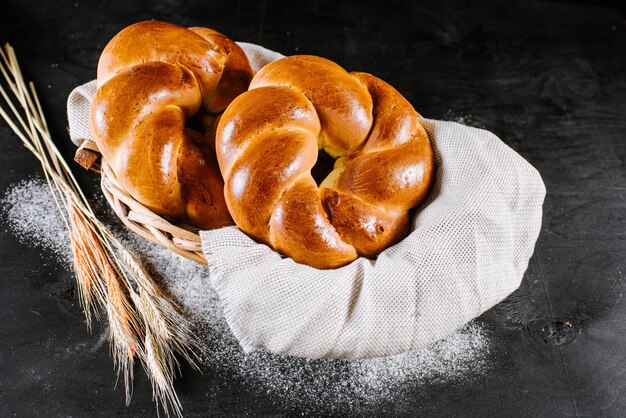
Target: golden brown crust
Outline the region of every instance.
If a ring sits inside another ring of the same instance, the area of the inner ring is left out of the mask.
[[[295,261],[307,264],[317,268],[332,268],[339,267],[348,263],[357,257],[357,252],[353,246],[345,242],[330,223],[320,201],[317,185],[310,175],[300,176],[282,195],[274,209],[270,222],[268,240],[273,247],[279,251],[292,257]]]
[[[160,215],[188,219],[192,224],[202,228],[212,228],[232,224],[223,194],[223,182],[214,152],[205,138],[198,133],[185,127],[186,119],[200,111],[207,115],[223,110],[235,96],[246,90],[253,73],[244,53],[233,41],[210,29],[200,28],[187,29],[165,22],[141,22],[128,27],[115,36],[104,49],[98,65],[98,88],[91,107],[91,127],[100,151],[126,189],[135,199]]]
[[[320,141],[327,152],[334,157],[340,156],[353,151],[361,146],[365,140],[372,125],[372,100],[366,88],[356,78],[352,77],[342,68],[334,62],[320,57],[301,55],[279,60],[265,66],[254,78],[250,85],[250,90],[265,86],[287,86],[300,92],[313,103],[318,114],[322,127]]]
[[[222,116],[218,125],[220,140],[216,147],[220,168],[225,178],[229,177],[232,164],[239,159],[243,151],[251,146],[250,141],[259,141],[255,138],[266,132],[273,132],[292,129],[301,129],[309,132],[317,138],[321,129],[319,120],[314,107],[306,97],[287,87],[269,87],[251,90],[245,94],[245,101],[240,95],[227,109]],[[311,161],[313,165],[317,157]]]
[[[412,106],[393,88],[378,78],[365,73],[348,73],[336,64],[318,57],[294,56],[275,61],[262,69],[252,80],[249,91],[239,96],[222,115],[215,136],[218,161],[226,182],[225,191],[226,200],[234,220],[243,231],[299,262],[319,268],[334,268],[347,264],[359,255],[373,257],[406,235],[409,223],[408,211],[424,199],[432,182],[433,155],[429,140]],[[318,188],[309,172],[316,161],[318,147],[335,156],[339,156],[334,169]]]
[[[253,76],[253,71],[246,56],[244,51],[232,40],[224,35],[212,29],[200,27],[192,27],[188,29],[196,33],[214,45],[220,46],[228,58],[223,69],[223,73],[215,90],[215,94],[211,96],[205,108],[210,112],[215,113],[223,111],[238,95],[247,90]]]
[[[386,247],[395,243],[407,234],[409,224],[408,211],[393,211],[388,208],[374,205],[362,200],[355,195],[327,188],[320,189],[321,198],[331,223],[343,240],[353,246],[360,255],[373,258],[382,250],[381,246]]]

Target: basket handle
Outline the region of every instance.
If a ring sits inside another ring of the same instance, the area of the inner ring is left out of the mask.
[[[84,168],[87,170],[91,170],[96,172],[100,172],[100,161],[101,155],[97,145],[94,141],[90,140],[84,140],[75,153],[74,160]]]

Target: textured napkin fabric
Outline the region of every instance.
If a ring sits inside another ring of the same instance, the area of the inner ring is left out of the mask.
[[[361,258],[346,266],[335,270],[318,270],[282,257],[270,248],[254,241],[233,226],[201,233],[204,253],[210,264],[207,273],[222,302],[229,326],[245,351],[262,348],[273,352],[312,358],[360,358],[390,355],[427,345],[444,337],[499,302],[519,286],[540,230],[545,187],[538,172],[526,161],[490,132],[450,122],[421,119],[436,153],[436,175],[434,187],[426,202],[419,207],[412,221],[412,232],[403,241],[381,253],[376,260]],[[69,97],[68,110],[71,138],[77,144],[89,137],[88,107],[96,86],[92,82],[75,89]],[[259,46],[241,43],[255,70],[282,56]]]

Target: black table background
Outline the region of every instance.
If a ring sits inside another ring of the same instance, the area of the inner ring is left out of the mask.
[[[513,1],[507,2],[361,2],[358,6],[316,1],[293,4],[287,1],[273,2],[158,1],[46,1],[4,2],[0,8],[0,41],[9,41],[15,47],[27,79],[35,80],[55,139],[70,161],[74,151],[66,133],[65,101],[72,88],[93,78],[100,51],[114,34],[129,23],[152,18],[214,28],[236,39],[257,43],[286,54],[309,53],[331,58],[348,69],[372,72],[398,88],[426,118],[464,118],[469,123],[493,131],[540,170],[548,189],[541,235],[521,288],[506,301],[479,318],[494,334],[498,347],[492,355],[497,367],[478,379],[441,386],[408,387],[398,402],[384,402],[357,413],[441,416],[624,416],[626,408],[626,306],[623,297],[626,262],[626,31],[623,17],[615,10],[587,5]],[[86,332],[83,316],[75,296],[72,273],[42,251],[19,243],[0,220],[0,416],[65,416],[156,415],[149,385],[141,372],[136,373],[134,397],[130,407],[124,407],[122,387],[114,388],[116,377],[105,341]],[[176,385],[187,416],[222,415],[298,415],[309,412],[300,405],[284,402],[231,377],[205,369],[203,375],[186,369]],[[40,172],[36,161],[2,123],[0,127],[0,194],[13,184]],[[82,184],[91,192],[98,188],[94,176],[75,168]]]

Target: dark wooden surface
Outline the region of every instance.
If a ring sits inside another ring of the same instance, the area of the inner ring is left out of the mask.
[[[65,99],[74,86],[94,78],[98,55],[110,37],[129,23],[154,18],[189,25],[204,25],[224,32],[235,39],[258,43],[286,54],[309,53],[331,58],[350,70],[370,71],[396,86],[427,118],[454,118],[493,131],[540,170],[548,190],[541,236],[521,288],[505,301],[479,318],[494,333],[497,347],[491,355],[497,367],[475,380],[445,385],[407,386],[398,402],[383,402],[358,412],[364,415],[490,416],[625,416],[626,407],[626,305],[623,298],[626,263],[626,32],[621,14],[605,7],[516,1],[490,2],[449,1],[411,2],[363,2],[356,6],[333,1],[279,2],[153,1],[6,1],[0,8],[0,41],[14,44],[27,77],[36,81],[56,139],[69,159],[73,150],[66,133]],[[124,408],[123,390],[112,388],[116,378],[106,343],[86,331],[68,267],[52,261],[47,253],[19,243],[0,221],[0,416],[155,416],[149,385],[138,372],[132,404]],[[187,416],[224,415],[299,415],[310,412],[296,403],[283,402],[227,374],[186,372],[176,385]],[[4,125],[0,124],[0,191],[40,170],[36,162]],[[95,178],[75,169],[87,189],[95,190]]]

